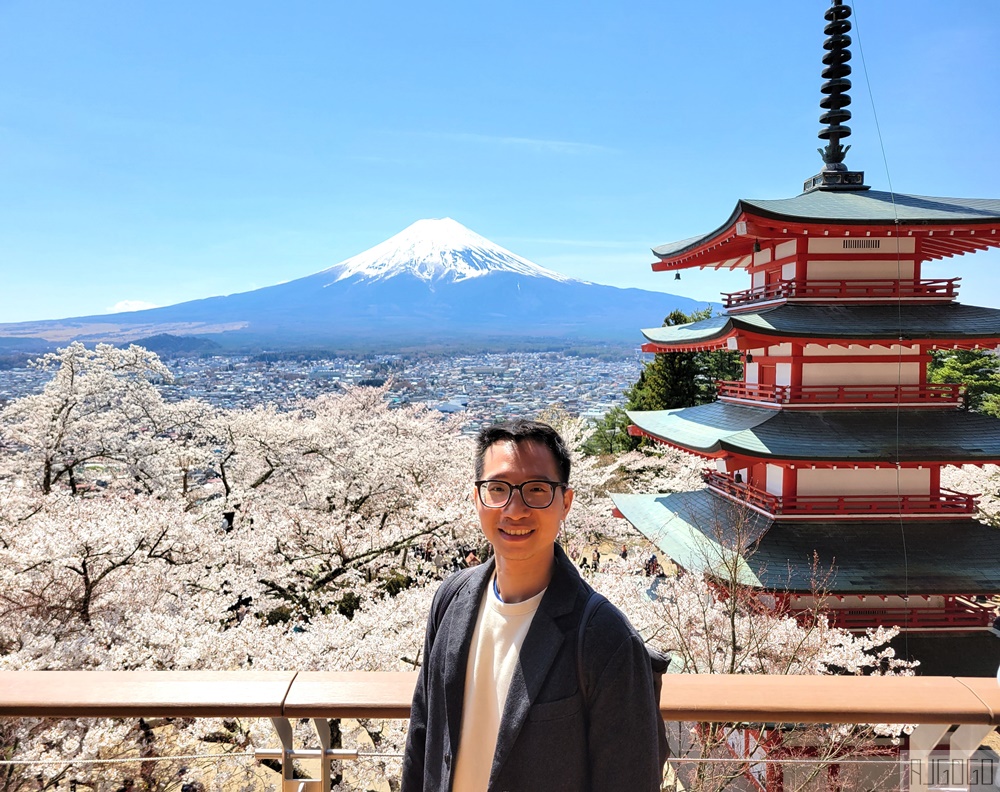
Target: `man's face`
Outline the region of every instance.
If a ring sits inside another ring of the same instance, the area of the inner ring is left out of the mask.
[[[510,501],[503,508],[489,508],[483,505],[477,493],[474,497],[483,533],[493,546],[497,557],[508,562],[537,563],[541,565],[551,563],[554,544],[558,534],[560,523],[568,513],[574,494],[570,488],[556,488],[552,504],[546,509],[533,509],[525,505],[520,491],[512,491]],[[515,485],[534,480],[558,482],[560,478],[556,461],[551,451],[545,445],[532,441],[517,443],[505,441],[493,444],[485,451],[481,479],[502,481]]]

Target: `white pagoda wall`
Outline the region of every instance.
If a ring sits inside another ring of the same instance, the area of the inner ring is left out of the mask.
[[[775,246],[775,259],[778,260],[789,257],[794,256],[797,250],[797,244],[796,240],[791,240],[780,243]]]
[[[807,344],[804,349],[804,356],[814,358],[847,356],[856,358],[858,362],[816,363],[804,363],[802,367],[802,385],[919,385],[923,364],[919,362],[865,362],[865,358],[890,355],[897,356],[904,361],[908,357],[916,358],[921,354],[917,346],[901,346],[897,344],[867,347],[855,344],[845,345],[829,345]]]
[[[917,268],[913,258],[906,258],[915,254],[915,238],[883,237],[853,238],[825,238],[808,240],[807,248],[811,258],[806,264],[806,279],[811,280],[879,280],[912,279],[916,276]],[[854,253],[857,258],[825,261],[818,257],[825,253],[841,255]],[[876,252],[881,255],[899,255],[898,259],[874,259],[865,256]]]
[[[768,463],[766,471],[766,491],[771,494],[779,496],[783,495],[783,486],[784,468]]]
[[[802,382],[803,386],[818,385],[885,385],[906,384],[915,385],[920,383],[921,364],[915,363],[893,364],[877,363],[825,363],[821,364],[802,364]],[[779,364],[779,380],[781,364]]]
[[[770,263],[772,259],[770,249],[764,249],[753,254],[752,263],[752,268],[760,267]],[[752,287],[756,288],[764,285],[766,281],[765,270],[758,270],[752,271],[751,280]]]
[[[801,469],[796,470],[797,496],[820,495],[894,495],[898,493],[904,495],[930,495],[930,469],[901,468],[897,472],[896,468],[862,469]]]
[[[914,260],[886,261],[876,261],[859,259],[843,261],[809,261],[806,268],[807,280],[850,280],[854,281],[869,280],[913,280],[915,271]]]

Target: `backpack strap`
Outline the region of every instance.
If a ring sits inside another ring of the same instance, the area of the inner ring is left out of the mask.
[[[583,695],[585,704],[589,709],[589,702],[590,692],[587,690],[583,662],[585,632],[590,620],[599,607],[607,601],[605,597],[596,591],[592,591],[586,603],[579,627],[577,646],[577,666],[578,686]]]
[[[585,606],[578,633],[577,652],[577,671],[579,688],[584,698],[584,724],[589,731],[589,721],[590,693],[587,689],[583,663],[584,635],[590,620],[599,607],[607,601],[605,597],[593,590]],[[670,658],[662,654],[648,644],[644,644],[649,659],[652,676],[654,700],[658,708],[661,695],[663,677],[670,663]],[[657,718],[657,733],[658,751],[661,771],[670,756],[670,752],[663,719]]]

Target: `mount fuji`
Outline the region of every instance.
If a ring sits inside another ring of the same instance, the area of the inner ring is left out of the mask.
[[[406,273],[426,282],[444,281],[455,282],[502,272],[546,278],[562,282],[574,282],[571,278],[541,267],[495,244],[450,218],[419,220],[397,235],[317,275],[335,275],[337,281],[356,276],[370,281],[383,280]]]
[[[689,313],[705,306],[691,299],[658,292],[611,287],[574,279],[544,268],[484,238],[450,218],[417,221],[393,237],[330,268],[296,280],[251,291],[139,311],[38,322],[0,325],[0,343],[9,348],[23,342],[107,341],[121,343],[161,334],[207,337],[225,347],[239,349],[316,346],[328,348],[411,349],[425,345],[500,347],[517,343],[638,342],[640,327],[657,326],[674,308]]]

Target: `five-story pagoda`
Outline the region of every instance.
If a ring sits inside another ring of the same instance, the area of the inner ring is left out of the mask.
[[[792,199],[739,201],[731,216],[713,232],[655,249],[654,271],[675,272],[687,268],[746,269],[751,288],[724,296],[725,314],[695,323],[644,330],[646,352],[738,350],[745,363],[743,381],[720,383],[717,402],[683,409],[629,413],[633,432],[710,460],[705,489],[684,493],[614,496],[617,511],[685,569],[713,574],[727,552],[737,552],[742,582],[779,592],[792,611],[811,607],[817,572],[831,571],[825,585],[837,624],[853,629],[892,623],[909,630],[964,630],[988,628],[995,616],[990,598],[1000,593],[1000,531],[976,519],[977,496],[941,486],[945,466],[1000,462],[1000,420],[964,410],[962,386],[928,383],[928,366],[933,350],[996,348],[1000,343],[1000,310],[959,304],[957,279],[924,279],[921,267],[928,261],[1000,246],[1000,200],[937,198],[874,191],[864,184],[864,173],[846,169],[843,139],[849,136],[850,8],[837,0],[826,13],[822,129],[824,168]]]

